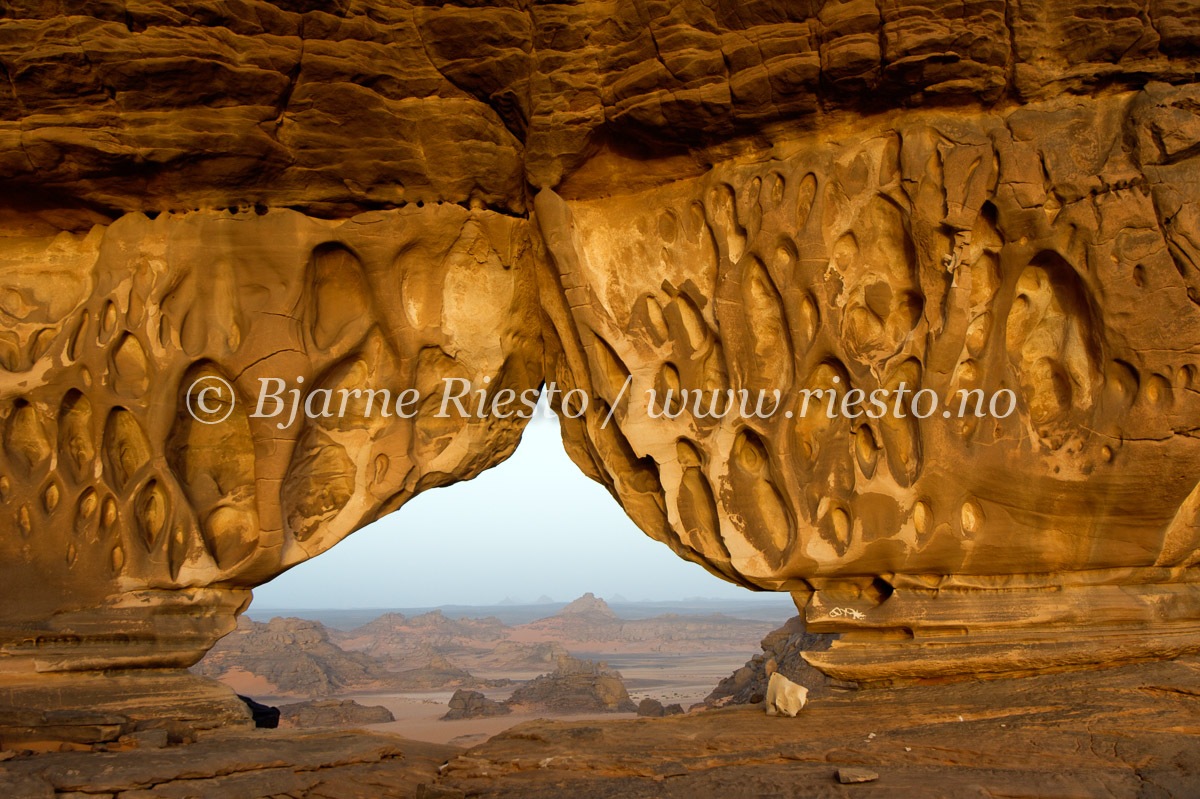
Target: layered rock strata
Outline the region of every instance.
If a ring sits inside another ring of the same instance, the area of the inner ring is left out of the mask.
[[[454,747],[409,740],[391,735],[353,731],[262,730],[249,733],[222,730],[188,745],[157,749],[142,746],[129,751],[55,753],[36,757],[11,759],[0,765],[0,787],[6,796],[51,799],[55,797],[124,796],[163,799],[288,796],[310,799],[364,799],[368,797],[421,795],[422,786],[433,782],[440,764],[461,751]]]

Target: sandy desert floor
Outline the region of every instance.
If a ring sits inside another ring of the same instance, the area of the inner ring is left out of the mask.
[[[747,656],[734,654],[691,656],[681,655],[632,655],[610,656],[578,652],[580,657],[606,661],[621,672],[631,697],[636,702],[647,697],[656,698],[664,704],[679,703],[684,709],[704,699],[720,680],[744,664]],[[441,722],[453,690],[397,693],[357,693],[336,697],[351,699],[365,705],[381,705],[388,708],[396,718],[394,722],[367,726],[369,730],[392,732],[415,740],[468,746],[473,745],[517,724],[539,718],[552,718],[546,714],[513,714],[497,717]],[[607,713],[554,715],[553,719],[570,720],[634,718],[634,714]],[[516,686],[483,690],[488,697],[498,700],[506,699]],[[476,676],[490,678],[503,676],[530,680],[536,673],[509,674],[480,674]],[[296,699],[266,697],[259,700],[285,704]]]

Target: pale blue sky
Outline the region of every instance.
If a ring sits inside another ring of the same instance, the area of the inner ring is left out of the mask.
[[[583,475],[567,456],[562,445],[557,419],[544,417],[540,408],[511,459],[472,480],[420,494],[397,512],[356,533],[322,555],[298,566],[255,591],[254,609],[426,607],[447,604],[494,604],[510,596],[530,603],[542,595],[564,602],[589,591],[608,599],[618,594],[630,600],[669,600],[700,597],[777,601],[786,595],[756,594],[718,579],[696,565],[679,559],[665,546],[649,538],[634,525],[603,487]]]

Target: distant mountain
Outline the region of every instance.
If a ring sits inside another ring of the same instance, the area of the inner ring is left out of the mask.
[[[554,604],[555,600],[544,594],[542,594],[536,601],[534,604],[540,604],[538,605],[549,604]]]
[[[388,611],[352,629],[328,628],[314,621],[276,619],[264,624],[242,619],[238,632],[223,639],[196,668],[207,675],[245,684],[245,693],[321,697],[361,690],[403,690],[487,687],[500,678],[520,678],[544,672],[568,652],[589,655],[727,653],[753,651],[762,637],[778,626],[778,621],[763,621],[712,614],[701,615],[682,602],[653,605],[618,605],[616,610],[594,593],[587,593],[559,609],[558,602],[527,607],[530,613],[503,620],[485,608],[464,608],[454,613],[416,608],[411,615]]]
[[[741,651],[777,626],[769,621],[753,621],[715,614],[703,616],[668,613],[646,619],[623,619],[602,599],[588,593],[570,603],[554,615],[525,624],[507,627],[504,634],[510,640],[528,644],[539,642],[554,642],[573,652],[604,653],[668,653]]]
[[[593,593],[589,592],[570,603],[554,615],[558,617],[583,616],[581,615],[600,617],[606,619],[619,619],[603,599],[595,597]]]
[[[432,647],[444,654],[455,656],[464,651],[489,651],[507,637],[506,626],[494,616],[482,618],[450,618],[439,609],[415,616],[408,616],[398,613],[387,613],[366,624],[346,632],[338,631],[332,634],[342,647],[401,662],[416,660],[414,667],[425,666],[426,654],[423,647]]]
[[[520,625],[548,616],[547,605],[562,607],[568,603],[557,600],[546,602],[539,600],[539,604],[523,605],[444,605],[437,608],[429,606],[405,608],[364,608],[349,610],[325,609],[273,609],[260,607],[256,601],[246,613],[255,621],[264,622],[276,616],[294,616],[322,622],[327,628],[346,631],[362,626],[386,613],[396,613],[414,617],[439,609],[448,617],[476,619],[491,616],[498,618],[505,626]],[[605,596],[607,604],[625,620],[648,619],[668,612],[689,616],[705,616],[717,611],[740,619],[768,621],[778,626],[797,613],[789,594],[748,595],[743,599],[729,598],[698,598],[671,600],[623,600],[614,594]]]

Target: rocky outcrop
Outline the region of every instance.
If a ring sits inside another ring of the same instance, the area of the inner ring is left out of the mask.
[[[619,619],[616,613],[612,610],[604,599],[596,597],[593,593],[588,592],[569,603],[554,615],[562,618],[575,617],[593,621],[610,621]]]
[[[485,17],[385,2],[350,3],[192,2],[168,6],[150,0],[117,7],[103,2],[76,3],[67,14],[31,3],[12,4],[4,11],[4,43],[0,57],[11,80],[4,87],[3,143],[6,156],[0,164],[0,179],[45,192],[51,204],[65,195],[84,206],[127,211],[263,206],[297,208],[308,214],[347,216],[360,211],[423,202],[473,203],[513,214],[524,210],[524,146],[495,109],[445,75],[512,67],[505,60],[472,66],[469,52],[457,52],[457,70],[440,56],[464,46],[487,52],[517,37],[516,56],[530,35],[527,15],[507,9],[488,10]],[[36,131],[24,126],[30,118],[46,120]],[[41,48],[22,47],[19,42],[42,41]],[[490,32],[472,43],[472,30]]]
[[[457,667],[441,654],[432,653],[425,664],[420,667],[400,670],[391,676],[390,685],[397,690],[423,690],[468,687],[500,687],[510,684],[508,679],[482,680],[476,678],[467,670]]]
[[[234,691],[214,681],[180,671],[154,671],[130,670],[107,673],[49,675],[33,681],[9,683],[12,694],[0,695],[6,701],[0,704],[0,751],[56,751],[119,745],[121,740],[146,731],[165,730],[172,744],[196,739],[198,733],[219,728],[254,728],[250,710]]]
[[[864,684],[1010,674],[1170,656],[1200,648],[1200,447],[1194,434],[1200,349],[1199,15],[1190,2],[722,2],[450,5],[376,2],[88,2],[7,4],[0,20],[0,454],[0,656],[5,708],[21,715],[75,674],[187,668],[233,626],[252,589],[430,488],[474,476],[512,453],[524,420],[496,413],[439,415],[444,380],[515,398],[553,381],[572,460],[606,486],[647,534],[732,583],[793,593],[810,633],[844,636],[804,659],[827,675]],[[807,414],[812,391],[836,402],[904,389],[954,413]],[[315,398],[291,424],[252,413],[264,382]],[[196,707],[143,707],[146,718],[233,708],[236,698],[191,695]],[[1011,413],[962,413],[961,395],[1012,396]],[[363,412],[383,388],[424,398],[390,414]],[[666,413],[647,413],[648,392],[709,392]],[[765,414],[728,413],[734,399],[772,393]],[[326,412],[338,395],[351,413]]]
[[[545,620],[556,624],[505,625],[495,619],[449,618],[438,612],[410,618],[390,613],[346,633],[311,620],[275,618],[265,624],[242,617],[235,632],[221,640],[190,672],[221,681],[242,693],[317,699],[355,692],[476,689],[508,687],[516,679],[552,671],[570,653],[558,643],[510,640],[563,634],[573,645],[591,642],[620,649],[662,653],[694,651],[707,643],[713,650],[743,648],[766,623],[715,617],[666,616],[634,621],[618,619],[602,600],[592,597],[588,601],[605,607],[600,616],[612,622],[612,629],[597,638],[589,625],[600,618],[594,614],[565,612]],[[654,639],[654,630],[668,630],[678,619],[679,629]],[[696,637],[675,647],[692,630]]]
[[[451,698],[448,711],[442,720],[453,720],[500,715],[512,712],[560,714],[577,713],[638,712],[640,708],[631,701],[620,672],[608,668],[606,664],[567,656],[559,657],[554,671],[539,676],[517,688],[502,702],[497,702],[476,691],[457,690]]]
[[[663,717],[665,713],[662,703],[652,698],[645,698],[638,703],[636,711],[639,717]]]
[[[477,691],[459,689],[454,693],[449,701],[449,709],[442,719],[448,721],[499,716],[508,714],[512,712],[511,708],[506,704],[491,699]]]
[[[640,701],[637,706],[637,713],[639,717],[660,718],[665,716],[682,714],[684,712],[682,706],[677,703],[672,703],[665,706],[658,700],[651,698],[645,698]]]
[[[320,698],[351,691],[382,690],[404,691],[486,686],[493,687],[507,685],[508,680],[478,680],[467,671],[456,666],[428,645],[415,651],[408,659],[398,662],[363,652],[345,650],[331,639],[340,637],[317,621],[294,618],[276,618],[264,624],[242,617],[236,631],[219,642],[202,661],[191,669],[193,673],[222,680],[238,688],[248,679],[265,681],[264,689],[273,694]]]
[[[191,672],[219,680],[232,672],[251,675],[263,679],[273,688],[276,695],[290,695],[317,698],[351,690],[387,684],[393,676],[384,662],[358,652],[347,652],[329,640],[328,630],[318,622],[295,618],[276,618],[264,624],[243,617],[238,623],[238,629],[220,642]]]
[[[912,797],[988,795],[1193,796],[1200,788],[1200,739],[1191,732],[1197,699],[1195,672],[1200,664],[1193,656],[1179,661],[979,683],[971,682],[856,691],[812,699],[796,718],[767,717],[761,708],[728,708],[659,719],[536,720],[515,726],[451,760],[437,781],[438,788],[464,795],[528,799],[624,797],[726,797],[733,799],[796,795],[798,785],[807,795]],[[838,771],[859,768],[878,773],[877,794],[866,785],[844,791],[838,784]]]
[[[805,658],[829,650],[834,636],[808,633],[802,617],[793,617],[784,625],[768,634],[761,642],[762,654],[756,654],[742,667],[729,676],[721,680],[703,703],[709,707],[722,707],[727,705],[756,704],[766,700],[770,677],[778,672],[794,684],[800,685],[820,696],[827,695],[829,688],[853,686],[832,679],[811,665]]]
[[[636,712],[637,707],[629,697],[620,672],[608,668],[606,664],[569,657],[560,658],[554,671],[540,676],[516,689],[504,703],[510,708],[528,711],[556,713],[622,712]]]
[[[493,670],[506,671],[543,670],[547,667],[552,667],[560,658],[569,654],[567,650],[557,643],[541,643],[523,644],[510,641],[501,641],[487,655],[481,656],[482,665]]]
[[[395,721],[393,714],[384,706],[364,706],[353,700],[313,700],[297,703],[283,704],[279,706],[280,717],[279,721],[280,727],[335,727],[358,726],[391,722]]]

